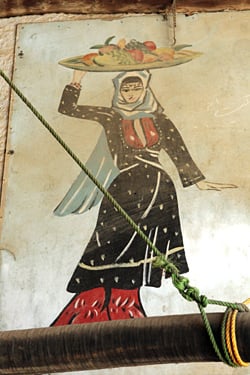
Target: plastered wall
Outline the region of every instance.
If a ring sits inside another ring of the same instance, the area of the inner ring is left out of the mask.
[[[222,118],[222,130],[229,122],[231,127],[237,126],[237,111],[248,109],[247,94],[246,86],[250,84],[246,77],[241,77],[241,66],[247,71],[246,61],[250,57],[245,48],[249,45],[247,22],[249,19],[249,13],[242,13],[242,18],[239,13],[226,13],[221,15],[229,34],[228,47],[232,49],[232,59],[239,58],[239,65],[234,65],[236,68],[236,76],[230,71],[230,78],[224,86],[220,89],[218,97],[213,96],[212,84],[209,88],[211,95],[210,100],[207,104],[207,116],[211,116],[210,129],[205,124],[204,131],[204,139],[214,125],[214,117],[218,122],[218,118]],[[139,375],[142,374],[148,375],[153,373],[157,375],[169,374],[174,375],[186,374],[209,375],[218,373],[228,375],[241,373],[242,374],[250,374],[249,369],[239,370],[232,369],[220,364],[183,364],[181,365],[163,365],[114,370],[94,371],[89,373],[94,375],[119,374]],[[65,20],[84,19],[84,16],[63,15],[51,14],[53,15],[20,17],[0,20],[0,61],[1,67],[7,75],[11,76],[13,65],[13,59],[16,31],[16,25],[20,23],[48,22]],[[241,300],[245,294],[247,288],[238,293],[236,290],[231,290],[226,286],[232,281],[233,265],[231,261],[225,261],[227,273],[221,271],[223,266],[222,255],[219,256],[220,261],[216,263],[216,253],[210,264],[205,265],[211,267],[211,276],[214,272],[219,276],[212,278],[202,280],[202,264],[203,260],[201,251],[197,261],[191,260],[191,265],[194,271],[192,275],[195,282],[200,284],[216,297],[216,293],[221,286],[225,292],[224,295],[229,299],[231,295],[235,300],[238,294]],[[9,88],[3,80],[0,80],[0,151],[2,174],[3,168],[4,152],[6,144],[6,132],[8,120],[9,93]],[[1,289],[6,291],[5,286],[10,274],[11,262],[12,254],[4,250],[1,253]],[[0,329],[10,329],[12,326],[12,322],[8,321],[8,309],[11,305],[15,310],[15,302],[6,306],[5,303],[8,295],[11,300],[11,290],[9,290],[1,301],[2,306],[0,306],[6,317]],[[246,195],[246,180],[240,175],[236,174],[239,182],[244,182],[243,194],[238,193],[236,201],[244,206],[244,216],[238,216],[242,219],[247,217],[247,211],[246,203],[250,199],[239,198]],[[170,297],[172,303],[171,309],[167,306],[165,311],[170,312],[183,311],[185,302],[181,301],[179,297],[176,299],[172,290]],[[231,85],[238,85],[239,79],[245,86],[243,91],[244,97],[240,97],[238,103],[235,102],[236,96],[230,98],[230,89]],[[220,159],[226,159],[224,154],[225,150],[217,150],[215,141],[214,151],[214,155],[211,151],[211,158],[206,162],[206,166],[210,167],[211,173],[217,169],[212,166],[214,156]],[[214,220],[205,210],[199,217],[199,209],[204,208],[200,202],[200,206],[196,208],[196,212],[202,225],[206,227],[207,219],[210,224]],[[220,236],[218,232],[211,233],[209,230],[203,232],[202,238],[199,239],[200,246],[208,241],[208,237],[212,236],[216,241],[220,241]],[[236,24],[241,32],[246,33],[241,39],[238,45],[230,46],[230,39],[237,28]],[[185,110],[185,98],[180,95],[180,98],[172,97],[172,103],[175,109]],[[195,110],[198,114],[202,102],[201,97],[194,106],[190,105],[189,114],[191,119]],[[248,129],[246,129],[246,143],[239,149],[247,151],[248,147],[249,134]],[[179,112],[171,114],[181,126],[183,121]],[[215,31],[210,27],[212,18],[208,17],[205,23],[207,27],[207,33]],[[250,282],[246,274],[235,283],[238,289],[245,276],[246,283]],[[201,93],[200,86],[204,82],[195,77],[197,88]],[[30,313],[30,317],[27,317],[28,325],[33,325],[33,313]],[[249,245],[248,239],[246,239],[245,260],[249,260],[247,252]],[[161,298],[161,294],[156,293],[153,301],[157,304]],[[224,139],[223,145],[230,143],[232,135],[228,137],[226,142],[221,132],[221,139]],[[226,177],[229,177],[230,162],[228,160],[225,167],[227,170]],[[237,212],[233,212],[232,216],[229,220],[230,226],[237,215]],[[197,130],[194,124],[193,130],[194,139],[200,139],[197,135]],[[204,23],[203,21],[200,31],[204,38],[206,37],[204,30]],[[216,61],[216,64],[220,64],[223,71],[223,55],[220,60]],[[226,228],[227,221],[225,221],[225,236],[229,235],[230,229]],[[199,236],[199,226],[194,225],[198,239]],[[190,248],[196,240],[188,238]],[[207,152],[205,139],[202,148],[205,154]],[[155,313],[154,306],[148,310],[153,314]],[[145,294],[145,300],[152,298],[152,296]],[[43,317],[39,317],[39,321],[44,325]],[[216,21],[220,25],[220,19],[217,14]],[[191,191],[189,198],[193,200],[194,196]],[[188,208],[185,208],[183,215],[188,212]],[[232,238],[233,244],[237,242],[235,238]],[[22,328],[27,327],[24,320]],[[186,308],[186,311],[193,311],[193,309]],[[214,207],[211,200],[210,208]],[[205,156],[202,160],[205,166]],[[235,26],[230,30],[232,23]],[[164,313],[164,304],[161,312]],[[243,225],[248,225],[246,220]],[[12,320],[13,314],[9,313]],[[207,87],[203,87],[204,93]],[[189,139],[192,144],[192,136]],[[180,200],[184,202],[182,195]],[[168,111],[172,112],[170,106]],[[196,19],[200,19],[197,14]],[[202,215],[206,213],[206,218]],[[188,221],[184,216],[184,221]],[[237,224],[241,226],[241,221]],[[189,223],[190,228],[193,223]],[[30,283],[26,284],[26,289]],[[220,230],[224,229],[221,225]],[[222,206],[218,206],[220,210]],[[225,37],[227,33],[225,30]]]

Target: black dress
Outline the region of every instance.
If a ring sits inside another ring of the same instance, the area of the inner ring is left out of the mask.
[[[158,141],[150,147],[134,148],[126,142],[121,115],[111,108],[81,105],[77,104],[81,90],[69,85],[64,90],[58,111],[69,116],[96,121],[103,126],[111,154],[121,172],[112,183],[108,190],[111,194],[164,255],[169,248],[168,260],[174,263],[181,273],[188,271],[183,244],[176,192],[174,185],[170,177],[163,169],[158,160],[160,150],[164,149],[173,161],[179,173],[183,186],[187,187],[204,179],[204,177],[193,161],[179,133],[174,125],[163,113],[159,105],[159,112],[154,113],[154,126],[158,136]],[[76,293],[102,286],[107,290],[112,288],[125,289],[134,289],[143,285],[157,287],[161,286],[162,270],[151,267],[153,263],[147,260],[154,256],[153,252],[108,200],[104,197],[101,204],[95,230],[67,287],[68,292]]]

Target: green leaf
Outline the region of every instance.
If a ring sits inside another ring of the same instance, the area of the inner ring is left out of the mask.
[[[99,49],[105,46],[105,44],[97,44],[99,45],[95,45],[91,47],[89,48],[91,49]]]
[[[173,47],[175,50],[176,51],[178,51],[184,48],[188,47],[192,47],[192,45],[188,44],[179,44],[181,45],[177,45]]]
[[[115,38],[115,36],[112,36],[108,38],[107,39],[104,44],[107,45],[109,45],[111,41],[111,40]]]

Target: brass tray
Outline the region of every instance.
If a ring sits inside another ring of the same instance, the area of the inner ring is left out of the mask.
[[[84,63],[82,59],[84,55],[69,58],[59,61],[59,64],[67,68],[77,70],[97,72],[108,72],[129,71],[144,70],[164,68],[172,67],[186,63],[202,55],[202,53],[193,51],[185,51],[186,54],[182,56],[178,56],[177,52],[177,57],[167,61],[158,61],[147,63],[128,64],[124,65],[119,64],[113,65],[104,65],[102,66],[95,63],[88,65]]]

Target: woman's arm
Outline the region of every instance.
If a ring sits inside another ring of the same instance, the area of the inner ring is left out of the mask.
[[[185,144],[182,137],[177,129],[173,123],[162,113],[158,119],[158,123],[161,129],[162,143],[165,150],[175,165],[177,169],[182,183],[185,188],[191,185],[196,184],[205,179],[205,177],[202,173],[198,167],[194,162]]]
[[[195,184],[201,190],[214,190],[219,191],[230,188],[237,188],[237,186],[233,184],[226,184],[206,181],[205,178],[193,160],[187,149],[187,148],[179,132],[173,123],[163,115],[165,118],[163,122],[165,126],[161,129],[164,133],[166,151],[174,163],[179,173],[183,186],[186,187]]]
[[[82,71],[74,70],[73,75],[71,83],[67,85],[64,89],[60,102],[59,106],[58,111],[63,114],[72,117],[96,121],[104,125],[106,121],[112,117],[112,111],[110,108],[97,106],[81,105],[78,104],[78,100],[81,92],[81,83],[83,78],[87,73],[86,71]]]

